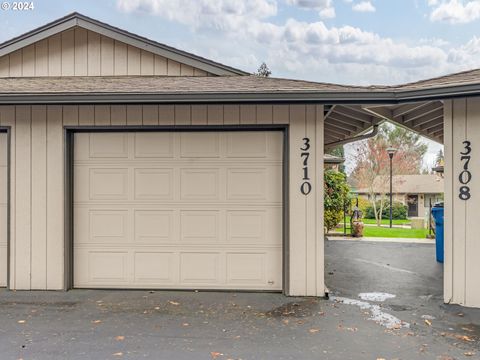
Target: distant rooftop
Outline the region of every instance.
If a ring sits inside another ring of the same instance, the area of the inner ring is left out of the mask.
[[[395,175],[393,178],[393,193],[402,194],[414,194],[418,193],[431,194],[444,193],[444,179],[437,175],[432,175],[428,174],[426,175]],[[388,192],[389,181],[383,181],[383,177],[378,177],[374,183],[374,187],[378,189],[378,193],[383,192]],[[365,194],[369,192],[368,189],[360,188],[354,191],[355,192],[361,194]],[[386,187],[386,189],[382,189],[382,187]]]

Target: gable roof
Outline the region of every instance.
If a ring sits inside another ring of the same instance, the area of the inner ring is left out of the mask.
[[[249,75],[249,73],[243,71],[169,46],[126,31],[75,12],[45,25],[0,44],[0,57],[11,53],[17,50],[54,35],[74,27],[80,27],[144,50],[208,72],[215,75]]]

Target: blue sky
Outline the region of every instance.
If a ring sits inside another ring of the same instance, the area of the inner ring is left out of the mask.
[[[35,9],[27,11],[0,10],[0,42],[75,11],[141,35],[247,71],[254,71],[263,60],[270,66],[274,76],[348,84],[387,84],[402,83],[459,71],[480,67],[480,0],[102,0],[73,0],[67,1],[33,0]],[[434,145],[430,153],[431,160],[438,147]]]

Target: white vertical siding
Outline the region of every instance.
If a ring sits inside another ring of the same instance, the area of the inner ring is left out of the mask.
[[[477,231],[474,225],[478,220],[480,192],[480,169],[475,165],[478,161],[478,149],[480,145],[480,125],[478,121],[480,114],[480,98],[463,98],[446,101],[444,109],[445,115],[445,216],[445,273],[444,277],[445,291],[445,302],[454,303],[469,306],[480,307],[480,281],[478,275],[480,271],[480,264],[478,260],[480,253],[480,248]],[[459,176],[464,169],[464,161],[461,161],[461,153],[465,148],[464,141],[470,141],[472,150],[470,155],[471,159],[468,169],[472,176],[471,181],[466,185],[470,188],[471,198],[466,201],[459,199],[459,190],[462,185],[459,180]]]
[[[102,105],[61,106],[55,105],[45,106],[0,106],[0,125],[12,126],[11,177],[11,286],[15,289],[62,289],[64,285],[64,136],[63,127],[67,125],[164,125],[280,124],[289,124],[290,153],[288,157],[289,167],[289,240],[289,295],[324,295],[323,246],[323,117],[323,107],[314,105]],[[303,179],[303,168],[300,148],[305,137],[310,138],[309,174],[313,190],[307,197],[299,192]]]
[[[0,57],[0,77],[58,76],[75,76],[146,75],[199,76],[209,76],[210,74],[202,70],[171,60],[112,39],[80,27],[77,27],[55,35],[7,55]]]

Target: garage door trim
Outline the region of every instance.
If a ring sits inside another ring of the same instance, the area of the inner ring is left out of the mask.
[[[288,191],[289,187],[289,124],[260,124],[258,125],[198,125],[144,126],[64,126],[64,166],[65,170],[64,183],[65,194],[64,199],[65,210],[64,239],[65,237],[64,289],[68,290],[73,288],[74,256],[74,214],[73,205],[74,183],[74,133],[117,132],[208,132],[263,131],[280,131],[283,133],[282,164],[282,288],[283,293],[288,293],[289,275],[289,195]]]

